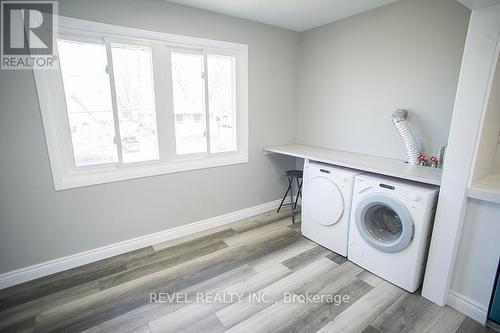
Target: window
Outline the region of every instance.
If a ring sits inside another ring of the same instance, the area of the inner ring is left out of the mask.
[[[208,54],[207,59],[209,75],[208,93],[209,105],[210,149],[214,152],[224,152],[236,150],[235,113],[235,58],[226,56]]]
[[[193,154],[211,152],[215,153],[235,151],[237,147],[236,142],[235,103],[235,57],[206,53],[180,52],[174,51],[171,55],[174,111],[176,119],[175,127],[176,151],[178,155]]]
[[[118,115],[119,132],[123,162],[132,162],[158,160],[159,156],[156,120],[156,112],[154,90],[152,59],[152,49],[148,47],[141,47],[123,44],[111,44],[114,82]]]
[[[95,164],[118,162],[117,151],[113,142],[115,134],[110,86],[108,76],[105,71],[107,61],[105,44],[85,43],[62,40],[58,40],[58,47],[60,59],[60,65],[65,94],[66,106],[75,163],[76,167]]]
[[[55,186],[56,190],[174,172],[248,162],[247,97],[247,49],[245,45],[159,33],[59,17],[57,45],[59,68],[55,70],[34,70]]]
[[[176,121],[175,128],[176,153],[179,155],[203,153],[207,152],[206,122],[202,120],[206,118],[205,112],[204,65],[204,56],[201,54],[171,52],[171,57],[173,96],[174,115],[182,117],[182,121]]]

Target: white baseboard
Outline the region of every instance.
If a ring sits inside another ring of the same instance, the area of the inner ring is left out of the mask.
[[[0,274],[0,289],[6,288],[15,285],[93,262],[166,241],[185,236],[219,226],[237,221],[245,218],[264,213],[277,208],[281,200],[273,201],[234,212],[207,219],[143,236],[91,250],[52,260],[6,273]]]
[[[459,311],[483,325],[487,324],[486,323],[487,317],[487,307],[484,306],[475,301],[474,301],[467,297],[454,291],[450,290],[448,294],[447,304],[451,307]]]

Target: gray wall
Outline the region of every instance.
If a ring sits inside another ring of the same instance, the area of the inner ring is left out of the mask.
[[[416,133],[426,148],[427,153],[436,153],[440,145],[447,143],[458,78],[470,13],[468,9],[454,0],[403,0],[392,4],[305,32],[301,35],[298,92],[298,142],[343,150],[396,158],[406,158],[404,147],[391,122],[391,114],[395,108],[407,108],[412,112],[411,121]]]
[[[295,141],[298,34],[282,29],[168,3],[162,0],[117,0],[59,1],[61,15],[132,27],[249,44],[249,163],[126,181],[55,192],[53,185],[33,76],[30,71],[0,71],[0,273],[178,226],[278,199],[282,194],[284,184],[280,175],[283,169],[294,165],[294,160],[265,157],[260,149],[264,146],[289,143]]]

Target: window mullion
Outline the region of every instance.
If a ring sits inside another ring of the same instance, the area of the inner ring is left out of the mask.
[[[153,58],[154,84],[155,98],[157,106],[157,124],[160,158],[163,163],[173,161],[175,152],[175,130],[173,110],[173,97],[171,77],[170,50],[167,46],[160,44],[156,44],[153,49]]]
[[[113,113],[115,136],[117,148],[118,160],[119,165],[123,165],[123,157],[121,136],[120,129],[118,112],[117,99],[116,88],[115,83],[113,63],[112,56],[111,44],[109,40],[105,40],[107,59],[108,64],[107,71],[110,80],[111,98]]]
[[[208,69],[207,52],[205,50],[203,53],[204,64],[203,67],[204,71],[203,75],[204,81],[204,99],[205,117],[206,125],[205,123],[206,128],[205,132],[206,134],[207,154],[210,155],[211,153],[210,146],[210,122],[209,101],[208,78],[209,74]]]

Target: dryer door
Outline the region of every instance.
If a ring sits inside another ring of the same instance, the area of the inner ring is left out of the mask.
[[[313,178],[308,181],[304,190],[303,203],[304,210],[311,218],[315,222],[321,225],[333,225],[340,221],[344,214],[345,204],[343,196],[338,186],[332,181],[326,177],[320,177],[322,176]]]
[[[400,201],[393,197],[380,193],[369,195],[361,200],[356,206],[355,219],[356,226],[361,236],[367,243],[381,252],[392,253],[401,251],[407,247],[412,241],[414,234],[414,223],[410,212]]]

